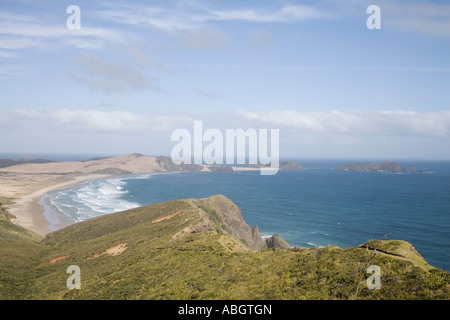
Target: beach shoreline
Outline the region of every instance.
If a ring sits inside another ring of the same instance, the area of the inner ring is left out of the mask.
[[[44,215],[45,209],[39,202],[44,195],[50,192],[69,187],[88,181],[119,176],[126,174],[143,174],[165,172],[174,172],[190,171],[198,168],[183,167],[173,164],[169,157],[156,157],[133,153],[113,157],[80,161],[40,163],[26,163],[0,168],[0,199],[8,199],[12,204],[2,206],[17,218],[11,221],[42,236],[52,231],[48,228],[50,224]],[[207,167],[203,166],[201,171],[210,171]]]
[[[74,186],[88,181],[107,178],[114,176],[109,174],[91,174],[51,175],[51,179],[45,179],[50,176],[43,174],[41,175],[14,176],[15,180],[15,184],[10,185],[16,188],[8,191],[8,185],[2,184],[2,193],[9,195],[13,200],[13,204],[5,206],[10,214],[15,216],[12,222],[36,233],[43,236],[50,232],[55,231],[48,228],[52,225],[45,215],[45,207],[39,202],[47,193]],[[17,178],[24,184],[31,182],[31,186],[18,183]]]
[[[71,224],[64,220],[63,214],[58,208],[53,206],[49,198],[43,199],[49,193],[61,190],[94,180],[104,179],[121,176],[121,174],[73,174],[65,175],[53,174],[60,178],[54,183],[46,183],[41,185],[32,192],[18,197],[14,197],[14,203],[7,206],[9,212],[17,217],[11,221],[42,236],[68,226]],[[260,170],[259,168],[233,167],[233,171],[251,171]],[[46,176],[46,174],[35,174],[34,178],[42,177]],[[162,173],[160,172],[149,172],[145,174]],[[132,175],[142,174],[144,173],[133,173]]]
[[[15,217],[12,222],[42,236],[57,229],[67,226],[62,215],[55,214],[55,217],[51,216],[50,211],[55,211],[49,199],[42,199],[47,193],[74,186],[88,181],[126,175],[177,172],[190,172],[184,168],[172,168],[165,158],[159,158],[137,154],[127,154],[110,158],[86,161],[43,163],[30,163],[17,165],[0,169],[0,198],[5,198],[11,200],[12,204],[3,206]],[[232,166],[233,171],[250,171],[261,170],[259,168]],[[200,172],[211,171],[208,167],[204,166]],[[48,212],[46,217],[46,208]]]

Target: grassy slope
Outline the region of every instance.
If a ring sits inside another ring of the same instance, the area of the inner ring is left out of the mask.
[[[4,238],[25,239],[32,239],[37,241],[41,239],[41,237],[35,233],[31,231],[21,227],[11,222],[15,217],[14,215],[10,214],[4,206],[12,204],[14,202],[8,198],[0,197],[0,239]]]
[[[7,212],[3,205],[11,204],[11,199],[0,198],[0,299],[20,299],[29,284],[31,279],[30,272],[39,261],[38,257],[40,253],[45,247],[41,244],[37,242],[41,240],[40,236],[11,222],[15,217]]]
[[[165,202],[91,219],[52,233],[38,244],[33,237],[1,239],[0,256],[0,298],[45,299],[352,299],[362,275],[363,282],[358,293],[358,299],[450,299],[450,274],[430,267],[425,269],[418,262],[423,263],[413,251],[403,251],[409,244],[402,242],[370,242],[366,248],[350,248],[343,250],[334,246],[310,249],[295,248],[286,250],[270,249],[257,252],[248,250],[245,244],[216,228],[217,224],[212,218],[210,212],[214,211],[220,215],[220,210],[213,203],[224,198],[216,195],[209,203],[211,208],[200,207],[199,202],[189,199]],[[373,264],[381,266],[381,290],[368,290],[365,285],[364,270],[369,260]],[[66,270],[69,265],[78,265],[81,270],[81,290],[68,290],[66,286],[67,275]],[[119,255],[104,254],[92,259],[109,248],[124,243],[127,249]],[[376,246],[377,250],[384,248],[384,253],[377,252],[374,257],[370,246]],[[53,264],[49,260],[62,256],[68,257]],[[166,217],[175,213],[171,218],[152,223],[157,219]]]

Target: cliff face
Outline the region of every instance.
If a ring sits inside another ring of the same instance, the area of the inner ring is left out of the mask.
[[[220,232],[225,232],[241,242],[251,250],[259,250],[267,248],[265,242],[262,238],[256,225],[252,229],[247,225],[242,217],[240,210],[234,203],[227,198],[221,195],[216,195],[207,198],[194,201],[195,204],[199,206],[203,210],[209,214],[209,218],[214,222],[216,229]]]
[[[10,224],[6,215],[0,217],[0,299],[247,299],[353,299],[358,287],[358,299],[450,299],[450,275],[427,264],[408,243],[399,241],[381,242],[371,241],[359,247],[341,249],[335,246],[308,249],[300,248],[290,248],[286,250],[263,250],[267,246],[259,234],[257,227],[251,228],[245,223],[238,207],[224,196],[216,195],[207,198],[175,200],[146,206],[86,220],[49,234],[41,241],[35,239],[23,228]],[[369,261],[381,269],[382,290],[369,290],[364,286],[365,272]],[[67,289],[68,269],[71,265],[79,266],[81,274],[81,288],[76,291]],[[284,242],[278,237],[274,236],[266,242],[271,247]]]

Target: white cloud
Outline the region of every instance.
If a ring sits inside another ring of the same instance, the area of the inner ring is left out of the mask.
[[[119,6],[114,9],[101,10],[96,13],[98,18],[125,24],[127,24],[144,27],[152,27],[164,30],[186,29],[190,29],[193,23],[192,18],[184,17],[178,13],[157,8],[153,8],[148,6],[129,5],[125,7]]]
[[[131,113],[120,111],[116,111],[108,112],[92,110],[79,110],[57,109],[55,110],[19,110],[11,112],[17,119],[20,124],[21,121],[44,122],[49,126],[53,125],[66,127],[66,129],[72,128],[85,129],[94,129],[104,131],[123,131],[138,130],[144,126],[145,126],[145,122],[137,115]]]
[[[29,152],[41,146],[50,153],[57,149],[82,153],[88,150],[114,153],[127,152],[134,152],[145,149],[146,154],[167,154],[174,145],[170,140],[171,133],[178,128],[184,128],[192,132],[194,120],[203,120],[203,129],[216,128],[220,130],[240,128],[244,129],[255,128],[280,129],[280,146],[285,156],[390,157],[401,157],[448,158],[450,154],[447,148],[450,136],[450,111],[439,111],[422,113],[398,110],[376,112],[356,111],[352,112],[334,111],[326,113],[316,112],[301,112],[284,110],[252,112],[239,110],[227,113],[192,114],[187,112],[181,113],[158,112],[142,113],[108,110],[31,109],[33,110],[4,110],[0,119],[0,131],[3,137],[11,137],[2,142],[10,149],[18,146]]]
[[[6,110],[4,114],[5,118],[16,119],[12,122],[19,124],[25,121],[36,121],[60,126],[93,129],[103,131],[134,131],[160,129],[172,129],[179,125],[190,130],[194,120],[203,120],[206,126],[221,128],[275,128],[294,134],[359,136],[364,135],[410,137],[427,137],[450,138],[450,110],[436,111],[419,113],[415,111],[399,110],[377,111],[339,111],[335,110],[327,113],[319,112],[302,112],[286,110],[262,111],[250,111],[238,110],[224,114],[220,113],[211,113],[200,115],[195,115],[187,113],[156,112],[144,114],[122,111],[72,110],[64,109],[42,110]]]
[[[188,115],[183,115],[164,113],[141,114],[124,111],[73,110],[63,108],[54,110],[42,109],[36,109],[4,110],[4,117],[5,123],[12,122],[16,128],[25,127],[39,128],[39,130],[48,131],[56,133],[60,130],[65,131],[83,132],[86,130],[100,132],[138,132],[166,130],[173,127],[193,121]]]
[[[234,10],[214,9],[206,5],[191,2],[190,4],[180,7],[163,8],[146,6],[131,5],[125,6],[118,6],[114,9],[109,9],[96,12],[99,18],[122,23],[146,27],[152,27],[168,31],[186,30],[204,26],[205,23],[213,21],[234,21],[259,22],[274,23],[299,21],[309,19],[320,19],[329,16],[322,11],[312,6],[300,5],[289,5],[273,10],[239,9]]]
[[[97,47],[103,42],[123,42],[126,38],[122,32],[111,28],[101,28],[93,27],[83,24],[81,29],[77,30],[69,30],[63,22],[56,23],[34,16],[16,14],[7,12],[0,12],[0,48],[7,49],[16,50],[39,47],[41,49],[56,48],[59,46],[50,46],[49,43],[55,40],[58,44],[62,44],[78,48],[91,48],[95,46]]]
[[[328,113],[314,112],[303,112],[278,110],[274,111],[265,111],[257,112],[240,110],[235,113],[243,121],[249,122],[255,126],[269,126],[303,134],[320,134],[367,135],[418,136],[441,137],[445,138],[450,136],[450,110],[421,113],[413,111],[404,111],[400,110],[388,111],[333,111]]]
[[[310,19],[317,19],[326,17],[325,13],[311,6],[301,5],[288,5],[274,11],[266,11],[250,9],[236,10],[211,10],[209,13],[213,15],[205,18],[205,20],[224,20],[228,21],[233,20],[240,20],[250,22],[288,22],[305,20]]]

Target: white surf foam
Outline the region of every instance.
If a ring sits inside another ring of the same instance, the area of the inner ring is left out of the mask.
[[[122,211],[138,207],[139,203],[128,201],[122,197],[129,192],[126,188],[127,183],[125,178],[109,178],[111,179],[94,180],[72,188],[57,193],[51,198],[52,203],[62,212],[77,222],[101,215]],[[149,175],[142,175],[137,179],[144,178]]]

